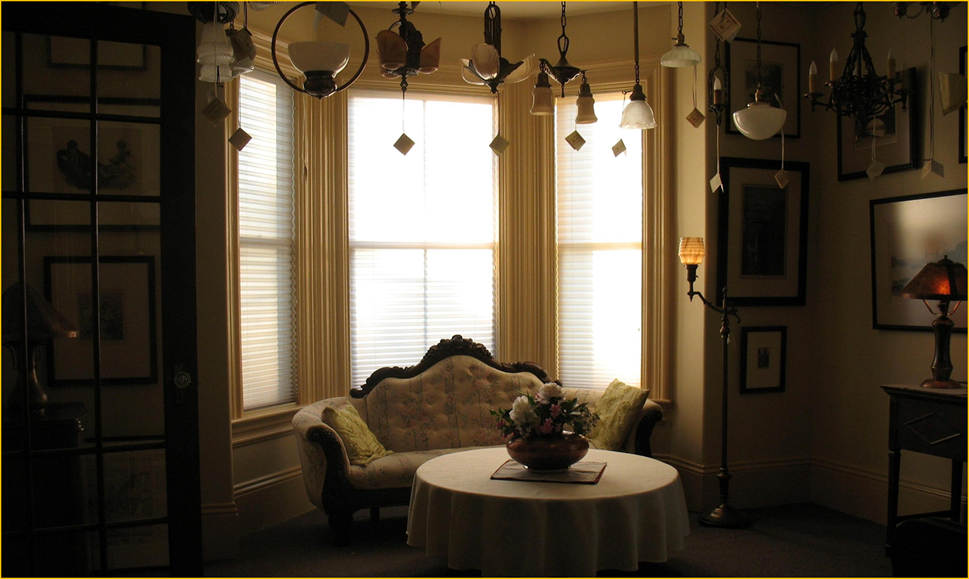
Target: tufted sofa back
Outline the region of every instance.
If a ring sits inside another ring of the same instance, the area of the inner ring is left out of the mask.
[[[367,418],[368,426],[386,448],[399,452],[492,445],[504,443],[489,410],[510,407],[513,400],[523,393],[535,393],[542,383],[536,376],[528,372],[510,373],[493,368],[470,356],[454,355],[440,361],[418,375],[410,378],[386,378],[377,384],[366,396]]]

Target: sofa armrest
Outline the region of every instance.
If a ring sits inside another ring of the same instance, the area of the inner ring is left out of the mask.
[[[324,487],[332,485],[339,486],[349,484],[346,474],[349,468],[349,462],[346,450],[340,437],[334,430],[322,422],[321,416],[324,406],[333,406],[338,407],[345,403],[345,398],[335,398],[316,402],[303,408],[294,416],[293,425],[302,468],[304,483],[309,500],[320,509],[325,509]]]
[[[639,417],[634,424],[623,446],[625,450],[644,456],[652,457],[650,442],[651,435],[655,426],[663,417],[663,411],[660,405],[653,401],[647,400],[640,412]]]

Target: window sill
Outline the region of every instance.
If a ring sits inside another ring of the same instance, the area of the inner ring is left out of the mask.
[[[232,447],[236,448],[269,440],[289,435],[293,433],[292,421],[294,416],[303,406],[296,404],[287,404],[248,412],[242,418],[232,421],[231,427],[232,435]]]

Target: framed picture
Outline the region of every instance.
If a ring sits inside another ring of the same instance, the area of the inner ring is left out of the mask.
[[[967,137],[967,106],[965,103],[960,107],[959,114],[959,164],[967,164]],[[960,74],[966,76],[967,45],[960,48],[959,67]]]
[[[157,365],[156,285],[155,257],[151,256],[100,256],[100,273],[101,375],[103,385],[155,384],[158,380]],[[45,256],[44,261],[45,298],[78,329],[78,338],[54,338],[48,361],[48,378],[51,386],[85,386],[93,384],[93,308],[91,287],[91,256]]]
[[[761,79],[761,100],[767,102],[774,107],[778,107],[778,97],[788,113],[783,129],[784,135],[791,138],[800,138],[800,46],[796,44],[761,40]],[[729,102],[731,110],[740,110],[754,100],[754,95],[757,85],[757,76],[756,39],[735,38],[732,42],[726,43],[727,72],[731,80],[729,88]],[[728,115],[727,132],[733,134],[740,134],[733,122],[732,115]]]
[[[902,298],[900,294],[905,285],[928,263],[940,260],[945,256],[957,262],[967,265],[967,189],[874,200],[870,201],[871,267],[873,328],[887,330],[930,331],[933,318],[921,300]],[[961,308],[951,317],[955,325],[954,332],[967,333],[967,309]]]
[[[837,116],[838,181],[842,181],[867,177],[867,170],[874,158],[886,166],[882,174],[918,168],[918,155],[914,117],[919,105],[917,98],[918,92],[916,72],[913,67],[904,72],[907,86],[910,90],[906,110],[902,110],[902,106],[897,104],[882,115],[871,120],[862,126],[856,119]]]
[[[760,327],[741,327],[741,369],[740,394],[775,392],[785,391],[786,367],[786,346],[787,326],[762,326]]]
[[[739,306],[784,306],[805,305],[809,183],[809,164],[802,162],[785,162],[789,180],[786,188],[780,188],[774,178],[780,167],[779,161],[725,157],[720,159],[723,184],[718,219],[717,304],[722,301],[722,289],[726,286],[731,304]]]

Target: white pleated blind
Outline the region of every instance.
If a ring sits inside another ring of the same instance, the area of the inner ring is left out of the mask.
[[[293,91],[274,75],[254,72],[241,77],[239,115],[241,125],[253,138],[239,154],[239,219],[242,374],[245,410],[295,401],[297,392],[294,281],[294,107]]]
[[[597,124],[575,125],[575,98],[557,99],[556,109],[558,296],[558,352],[559,376],[566,387],[605,388],[615,377],[630,385],[640,386],[641,379],[642,335],[642,272],[643,158],[641,131],[619,129],[623,101],[621,94],[595,94]],[[577,129],[587,143],[576,152],[563,139]],[[611,150],[621,138],[627,151],[616,158]]]
[[[415,365],[430,346],[457,333],[481,343],[495,352],[495,270],[497,165],[489,144],[494,135],[496,114],[494,99],[487,97],[424,95],[409,92],[403,107],[400,92],[352,90],[349,99],[349,218],[352,384],[361,386],[373,371],[384,366]],[[392,146],[403,131],[416,143],[405,157]]]

